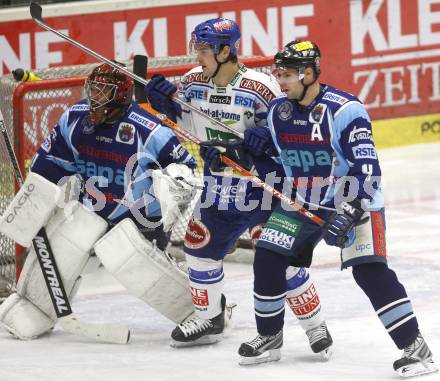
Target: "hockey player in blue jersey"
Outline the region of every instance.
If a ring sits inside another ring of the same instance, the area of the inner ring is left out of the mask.
[[[262,225],[271,213],[271,197],[266,197],[266,208],[262,207],[263,193],[260,188],[252,188],[252,184],[217,163],[215,145],[218,140],[231,141],[237,138],[233,133],[210,122],[204,117],[185,109],[181,110],[169,97],[177,91],[176,86],[158,75],[152,79],[146,88],[147,95],[155,107],[180,123],[205,143],[201,153],[205,161],[205,190],[201,198],[200,216],[194,215],[188,227],[185,239],[185,252],[189,270],[190,285],[196,316],[177,326],[172,333],[173,345],[179,347],[214,343],[219,341],[224,327],[224,299],[222,295],[223,277],[223,259],[233,248],[236,241],[246,230],[250,231],[252,239],[257,239]],[[237,55],[240,37],[238,25],[232,20],[216,18],[201,23],[194,28],[189,50],[196,55],[199,65],[184,75],[177,95],[195,107],[226,124],[239,133],[249,130],[265,128],[269,102],[282,93],[274,77],[247,68],[238,61]],[[288,303],[308,337],[312,350],[327,358],[332,341],[323,318],[318,293],[306,268],[290,266],[286,271]],[[263,178],[269,173],[282,172],[282,168],[276,166],[272,158],[262,157],[255,160],[256,169]],[[226,154],[245,165],[248,159],[232,149]],[[256,201],[260,204],[256,209],[239,208]],[[306,300],[301,296],[313,294],[313,300]],[[210,206],[205,207],[207,199],[214,200]]]
[[[161,125],[160,120],[145,111],[132,101],[133,80],[119,70],[107,64],[100,64],[88,77],[85,87],[86,98],[68,109],[43,143],[33,159],[29,174],[22,189],[26,191],[26,204],[20,192],[11,204],[12,210],[18,210],[14,219],[0,220],[0,230],[6,229],[16,241],[26,246],[41,227],[45,226],[68,295],[73,298],[83,272],[92,268],[97,256],[106,269],[130,291],[175,323],[180,323],[194,311],[187,289],[187,276],[172,264],[163,253],[169,239],[169,231],[181,209],[190,202],[194,186],[203,184],[194,174],[195,160],[181,144],[170,128]],[[17,292],[12,294],[0,307],[0,323],[17,337],[24,339],[35,338],[50,330],[57,320],[35,255],[31,248],[17,285]],[[60,206],[61,182],[72,175],[78,177],[82,185],[79,199]]]
[[[271,102],[268,120],[269,130],[250,130],[245,136],[243,146],[255,154],[269,154],[278,156],[290,181],[297,186],[297,200],[328,223],[322,228],[297,212],[280,203],[265,225],[257,245],[254,266],[254,290],[256,323],[259,335],[254,339],[241,345],[239,352],[242,365],[278,360],[283,342],[284,304],[286,289],[284,278],[285,269],[293,258],[297,258],[304,245],[315,245],[323,238],[327,244],[341,248],[342,269],[352,267],[353,278],[369,299],[380,320],[397,347],[404,350],[403,356],[394,362],[394,368],[403,378],[437,371],[430,351],[418,328],[418,323],[406,291],[387,264],[386,249],[384,204],[380,178],[381,172],[373,140],[370,119],[363,104],[354,96],[319,82],[320,66],[320,50],[312,41],[292,41],[275,55],[275,74],[285,95]],[[302,258],[304,266],[309,266],[312,258]],[[286,242],[292,242],[291,247],[286,248]]]

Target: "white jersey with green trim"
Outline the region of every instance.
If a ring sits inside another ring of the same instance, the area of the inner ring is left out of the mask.
[[[282,93],[275,77],[245,67],[241,64],[238,70],[226,87],[216,86],[211,79],[203,76],[202,67],[197,67],[188,72],[182,79],[179,89],[179,97],[213,118],[227,125],[236,131],[242,133],[249,128],[267,128],[267,119],[270,102]],[[205,188],[205,193],[212,193],[216,204],[237,204],[250,197],[258,199],[262,194],[261,189],[252,188],[252,183],[239,183],[241,176],[229,169],[213,173],[205,165],[204,172],[205,176],[212,176],[213,183]],[[212,123],[206,118],[201,115],[191,112],[183,106],[182,113],[182,120],[179,121],[185,128],[202,141],[216,139],[227,140],[237,138],[234,134],[222,127]],[[264,179],[268,173],[280,170],[273,160],[266,155],[252,159],[259,176]],[[228,177],[228,181],[223,181],[224,177]]]
[[[179,97],[213,118],[229,126],[236,131],[243,133],[245,129],[257,126],[265,127],[268,111],[268,105],[273,99],[282,93],[274,77],[245,67],[241,64],[239,69],[226,87],[215,86],[211,78],[204,77],[201,66],[194,68],[183,76],[179,89]],[[211,123],[205,118],[184,108],[182,114],[182,120],[184,127],[201,140],[210,140],[214,138],[229,139],[236,137],[232,133],[221,127]]]

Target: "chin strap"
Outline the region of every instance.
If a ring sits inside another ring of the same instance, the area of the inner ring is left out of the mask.
[[[304,77],[301,81],[302,86],[303,84],[303,90],[301,95],[297,100],[297,102],[301,102],[304,98],[307,92],[308,88],[312,85],[317,81],[318,77],[316,76],[314,80],[314,81],[307,85],[304,82]]]

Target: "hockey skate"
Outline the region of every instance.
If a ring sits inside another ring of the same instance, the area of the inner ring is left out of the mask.
[[[309,340],[310,346],[313,352],[321,355],[322,359],[327,361],[332,355],[331,346],[333,342],[332,338],[328,330],[325,322],[323,322],[318,326],[306,331],[307,336]]]
[[[241,345],[238,352],[240,356],[239,365],[254,365],[274,361],[279,361],[281,358],[281,353],[280,349],[283,344],[283,332],[281,329],[276,335],[266,336],[259,335],[251,341],[243,343]]]
[[[229,319],[232,313],[232,309],[236,304],[226,307],[226,299],[224,295],[222,295],[221,300],[222,312],[218,315],[211,319],[203,319],[193,315],[187,320],[177,326],[171,333],[172,341],[170,345],[173,347],[185,347],[205,345],[213,344],[219,342],[222,338],[222,334],[224,330],[226,321]]]
[[[401,358],[395,361],[393,365],[394,370],[402,377],[405,378],[417,376],[437,372],[438,370],[433,361],[431,352],[424,339],[420,333],[419,334],[413,343],[404,348],[404,352]]]

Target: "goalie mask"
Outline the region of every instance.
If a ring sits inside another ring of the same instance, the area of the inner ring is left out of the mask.
[[[85,84],[85,91],[90,109],[90,119],[92,124],[96,126],[105,123],[112,123],[122,116],[130,104],[133,94],[133,82],[131,78],[119,70],[105,63],[96,67],[89,76]]]

